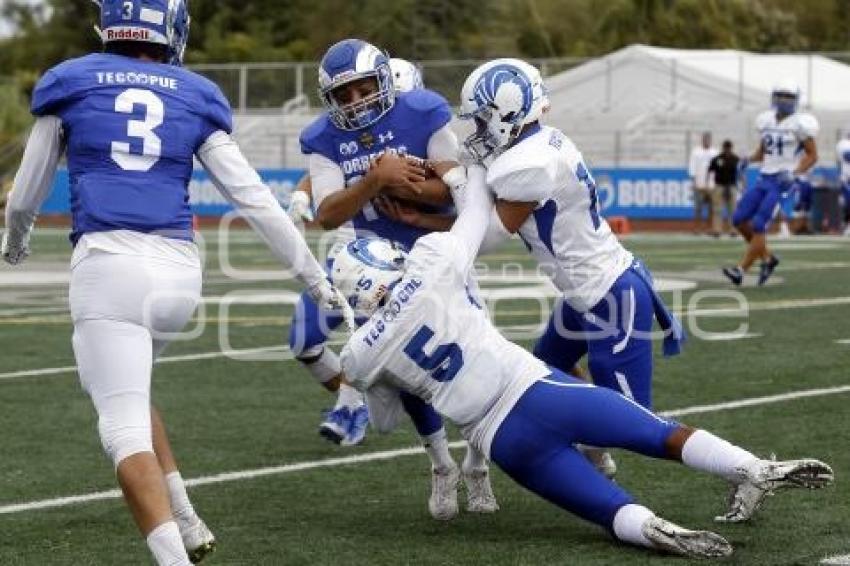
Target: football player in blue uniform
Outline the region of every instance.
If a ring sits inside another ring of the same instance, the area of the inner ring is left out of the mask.
[[[150,391],[152,364],[171,339],[186,325],[201,297],[201,261],[193,234],[188,188],[195,156],[202,163],[221,192],[238,208],[284,264],[292,267],[316,302],[328,308],[341,305],[340,296],[330,285],[323,270],[284,211],[231,139],[232,121],[230,106],[217,86],[180,66],[189,32],[189,12],[185,0],[104,0],[101,4],[101,33],[105,51],[65,62],[46,72],[33,92],[32,113],[37,117],[6,209],[6,227],[0,252],[7,263],[18,264],[29,254],[29,239],[38,210],[50,191],[61,153],[67,154],[72,209],[70,307],[74,326],[73,347],[81,383],[98,413],[98,430],[105,451],[112,461],[126,501],[158,564],[174,566],[197,562],[214,548],[215,539],[192,507],[170,449],[163,423],[151,405]]]
[[[326,111],[302,132],[300,142],[308,161],[317,222],[326,230],[339,229],[339,233],[374,234],[390,240],[408,250],[427,230],[394,220],[375,204],[378,197],[399,199],[431,212],[444,211],[451,206],[451,197],[445,183],[422,167],[422,160],[456,161],[458,152],[457,138],[448,126],[452,113],[444,97],[420,87],[405,93],[396,91],[388,56],[373,45],[357,39],[345,39],[330,47],[321,60],[319,71],[320,94]],[[332,441],[347,445],[361,443],[369,417],[362,394],[344,383],[339,358],[325,343],[330,332],[343,321],[339,314],[322,312],[306,294],[296,307],[289,338],[291,350],[313,376],[329,390],[339,392],[337,404],[320,427],[320,433]],[[414,396],[401,393],[401,404],[411,417],[432,461],[432,491],[428,510],[437,519],[449,519],[457,514],[457,486],[460,474],[450,454],[442,420],[431,407]],[[478,453],[470,451],[463,465],[463,477],[469,492],[468,510],[485,512],[497,509],[489,484],[486,463]],[[373,424],[386,421],[381,415],[371,415]]]

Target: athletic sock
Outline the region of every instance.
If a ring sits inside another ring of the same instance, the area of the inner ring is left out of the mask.
[[[437,471],[444,471],[456,467],[456,465],[449,451],[446,430],[442,427],[440,430],[427,436],[422,436],[423,445],[431,461],[432,468]]]
[[[652,548],[652,543],[643,535],[643,526],[647,520],[655,516],[653,512],[644,506],[637,504],[627,504],[620,508],[615,515],[613,523],[613,530],[616,538],[622,541],[636,545]]]
[[[730,481],[738,483],[743,480],[741,471],[759,460],[751,453],[728,442],[704,430],[697,430],[686,441],[682,450],[682,462],[688,467],[722,477]]]
[[[464,473],[469,473],[475,471],[486,471],[488,468],[488,464],[484,454],[470,444],[467,447],[466,455],[462,464],[462,469]]]
[[[330,349],[320,346],[318,352],[314,352],[312,349],[297,357],[318,383],[324,384],[341,374],[342,370],[340,360],[337,354]]]
[[[183,545],[182,539],[177,524],[173,521],[168,521],[158,526],[147,535],[146,540],[148,546],[156,561],[159,566],[186,566],[191,564],[186,551]]]
[[[356,389],[344,383],[340,383],[337,400],[334,409],[338,409],[343,407],[347,407],[352,410],[358,407],[364,403],[363,394]]]
[[[172,512],[179,526],[190,526],[196,522],[197,516],[188,496],[183,479],[179,471],[174,471],[165,476],[168,489]]]

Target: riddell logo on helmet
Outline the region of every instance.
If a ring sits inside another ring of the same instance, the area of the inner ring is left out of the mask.
[[[143,28],[122,27],[117,29],[106,29],[106,41],[120,41],[124,40],[135,41],[149,41],[151,38],[150,30]]]

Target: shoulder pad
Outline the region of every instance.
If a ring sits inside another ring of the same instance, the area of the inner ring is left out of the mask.
[[[431,133],[441,128],[451,121],[452,115],[451,109],[446,99],[437,93],[428,89],[422,88],[407,92],[398,94],[397,104],[401,105],[406,109],[416,114],[425,114],[426,116],[423,121],[427,126],[427,128]]]
[[[302,153],[307,154],[318,153],[334,161],[337,161],[333,151],[335,126],[331,123],[326,113],[323,113],[302,130],[299,139]]]
[[[487,183],[497,198],[510,201],[525,202],[543,202],[552,196],[556,180],[557,170],[557,165],[551,152],[543,152],[528,151],[524,152],[507,152],[498,157],[489,167],[487,173]]]
[[[231,134],[233,130],[233,123],[232,110],[229,102],[217,84],[198,74],[190,72],[191,76],[194,78],[202,92],[206,106],[203,111],[213,127]]]
[[[55,66],[46,72],[37,83],[32,95],[31,112],[37,116],[48,115],[56,113],[64,103],[72,99],[75,94],[69,85],[71,81],[65,80],[77,71],[85,57],[68,60]]]
[[[812,138],[816,137],[819,131],[819,124],[816,118],[812,114],[806,113],[799,113],[797,120],[797,126],[798,136],[802,139]]]

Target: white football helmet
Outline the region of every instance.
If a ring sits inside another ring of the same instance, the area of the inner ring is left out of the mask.
[[[480,160],[499,153],[511,145],[520,133],[523,127],[538,120],[549,107],[549,99],[540,73],[535,67],[518,59],[504,58],[491,61],[476,68],[467,78],[462,88],[459,118],[466,120],[471,119],[475,121],[476,131],[465,140],[464,145],[476,159]]]
[[[353,240],[335,245],[330,254],[330,264],[331,279],[334,285],[345,297],[357,315],[369,316],[378,309],[393,285],[402,278],[407,255],[399,246],[387,240],[375,237],[359,237]]]
[[[784,114],[789,115],[795,112],[800,99],[800,88],[797,82],[792,78],[786,77],[775,84],[771,92],[771,103],[774,109]]]
[[[399,58],[390,58],[389,65],[392,72],[395,90],[399,92],[406,92],[424,87],[422,75],[420,68],[412,62]]]

